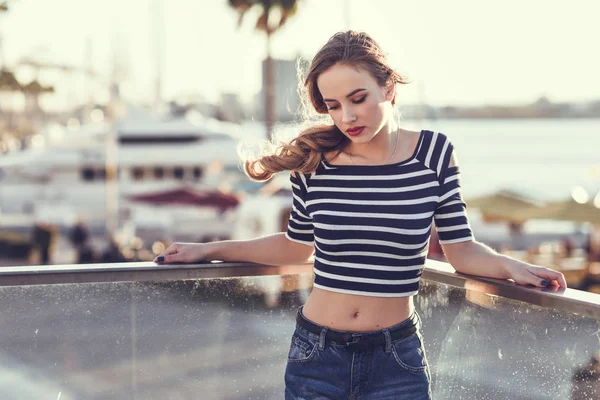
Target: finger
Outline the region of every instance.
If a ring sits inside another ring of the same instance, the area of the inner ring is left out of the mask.
[[[554,284],[546,287],[534,287],[533,290],[536,290],[542,292],[557,292],[561,290],[560,286],[558,284]]]
[[[155,258],[155,262],[162,264],[176,263],[187,262],[187,256],[185,252],[177,252],[175,253],[167,254],[163,254],[158,256]]]
[[[522,281],[517,283],[525,284],[529,284],[538,287],[543,288],[548,286],[549,285],[549,281],[529,271],[527,271],[524,275]]]
[[[566,280],[564,276],[561,272],[549,269],[545,270],[545,275],[544,275],[548,281],[558,284],[558,286],[565,288],[567,288],[567,285]]]
[[[166,262],[168,258],[172,255],[177,254],[179,251],[179,247],[177,244],[173,244],[166,249],[153,260],[154,262],[161,263]]]
[[[544,287],[548,286],[555,281],[560,286],[564,288],[568,287],[567,286],[566,281],[563,274],[560,272],[546,268],[538,269],[529,272],[538,277],[538,283],[540,283],[535,285],[537,286]]]
[[[542,291],[545,292],[557,292],[561,289],[559,285],[557,284],[553,284],[545,288],[541,288]],[[553,281],[554,283],[556,282],[554,281]]]
[[[525,267],[516,270],[513,275],[513,279],[516,283],[524,285],[532,285],[538,287],[546,287],[549,285],[549,281],[540,275],[540,270],[543,268],[532,266],[523,266]]]
[[[565,278],[563,274],[559,272],[560,276],[558,280],[557,278],[557,283],[558,283],[560,287],[567,288],[567,283]]]
[[[167,264],[179,262],[183,262],[184,260],[182,259],[183,257],[181,253],[172,253],[174,254],[169,254],[158,256],[156,258],[158,263],[165,264]]]

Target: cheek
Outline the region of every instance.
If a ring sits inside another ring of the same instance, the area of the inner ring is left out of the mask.
[[[382,103],[372,102],[365,105],[362,109],[363,118],[370,120],[375,122],[381,120],[385,116],[384,111],[384,107]]]
[[[333,122],[333,123],[339,127],[341,123],[342,116],[340,112],[330,112],[328,113]]]

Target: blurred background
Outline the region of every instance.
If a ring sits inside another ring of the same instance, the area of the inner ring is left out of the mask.
[[[56,1],[0,0],[0,266],[150,260],[173,241],[204,241],[249,238],[285,229],[291,201],[287,173],[263,184],[250,181],[242,172],[238,149],[257,150],[268,137],[297,134],[302,112],[296,73],[335,32],[350,29],[367,31],[387,51],[391,63],[413,83],[399,87],[397,106],[404,128],[442,131],[454,141],[462,174],[462,186],[475,236],[499,251],[531,262],[563,270],[571,286],[600,293],[600,60],[597,56],[599,2],[593,0],[480,2],[473,0],[442,1],[342,0],[200,0]],[[444,259],[434,236],[430,248],[430,258]]]

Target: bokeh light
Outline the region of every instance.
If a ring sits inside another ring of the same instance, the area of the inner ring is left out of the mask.
[[[578,203],[583,204],[587,203],[590,199],[589,195],[585,189],[579,186],[576,187],[572,189],[572,197],[574,201]]]

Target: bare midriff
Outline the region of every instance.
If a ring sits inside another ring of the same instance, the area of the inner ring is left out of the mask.
[[[317,324],[338,330],[360,332],[375,331],[395,325],[409,318],[413,311],[412,297],[378,297],[346,294],[314,288],[303,308],[302,312],[305,317]]]

